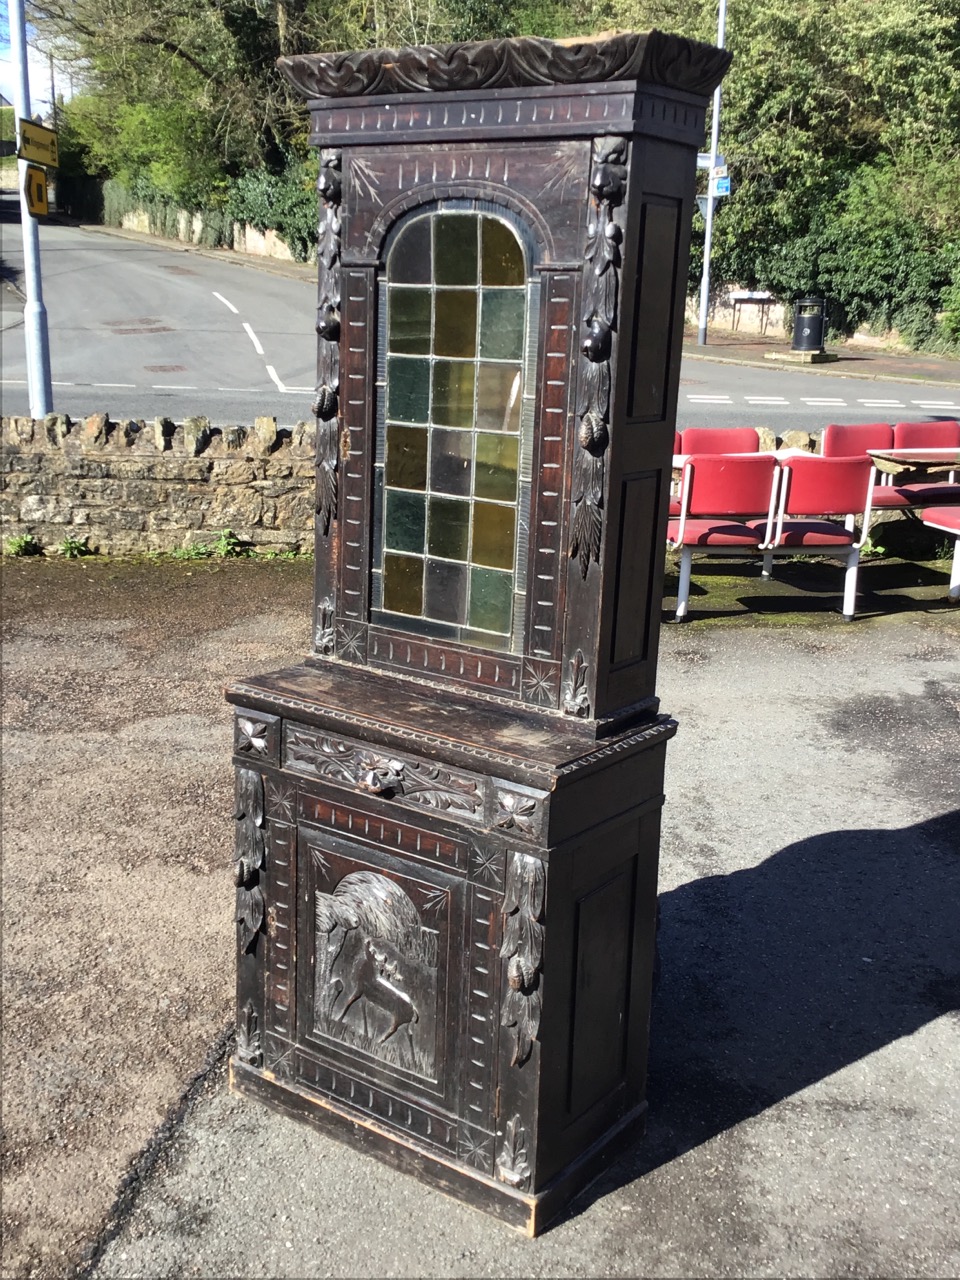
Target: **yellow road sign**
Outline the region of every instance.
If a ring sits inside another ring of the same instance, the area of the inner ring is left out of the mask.
[[[48,206],[47,183],[45,170],[32,165],[27,165],[25,173],[26,173],[24,189],[30,214],[35,217],[48,216]]]
[[[19,119],[19,144],[18,157],[22,159],[52,168],[58,168],[58,139],[55,131],[27,120]]]

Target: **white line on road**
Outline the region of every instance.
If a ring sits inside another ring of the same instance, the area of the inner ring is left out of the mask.
[[[196,391],[200,389],[195,386],[168,384],[153,384],[150,389],[177,390],[187,390]]]
[[[284,390],[289,393],[302,394],[311,394],[315,391],[315,387],[310,386],[306,387],[289,386],[285,386]]]
[[[862,399],[858,399],[857,403],[861,404],[867,407],[880,407],[901,408],[906,407],[903,402],[896,400]]]
[[[956,410],[960,406],[956,403],[950,402],[911,401],[915,406],[927,409],[943,409]]]
[[[238,310],[231,302],[218,292],[213,291],[213,296],[223,303],[229,310],[235,314],[239,314]]]
[[[274,382],[280,392],[285,392],[287,389],[279,377],[274,367],[270,364],[266,365],[266,369],[269,375]]]
[[[727,404],[732,403],[731,398],[725,395],[717,395],[719,396],[708,395],[688,394],[687,399],[692,402],[705,403],[722,403]]]
[[[816,407],[846,407],[846,401],[838,398],[802,398],[802,403]]]
[[[135,389],[136,384],[106,383],[92,383],[91,386],[105,388],[118,388]]]
[[[243,327],[250,338],[258,355],[264,355],[264,350],[257,336],[248,322],[244,322]]]
[[[746,396],[744,398],[748,404],[757,404],[786,405],[789,403],[785,398],[777,397],[752,397]]]

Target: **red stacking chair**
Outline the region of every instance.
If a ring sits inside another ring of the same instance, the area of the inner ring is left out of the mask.
[[[749,426],[741,428],[688,428],[682,434],[682,449],[676,451],[688,454],[710,454],[755,453],[759,451],[759,437],[757,431]]]
[[[682,548],[675,620],[681,621],[686,617],[694,549],[712,553],[742,555],[763,549],[769,539],[774,517],[778,475],[776,461],[771,454],[748,457],[697,454],[688,458],[683,468],[679,517],[669,519],[668,540],[673,549]],[[741,521],[764,513],[767,519],[751,525]]]
[[[893,447],[893,427],[888,423],[872,423],[868,424],[828,424],[824,429],[821,440],[821,452],[823,457],[864,457],[867,449],[888,449]]]
[[[868,456],[841,458],[799,454],[781,464],[782,475],[775,527],[764,551],[765,571],[769,572],[774,553],[791,555],[806,554],[841,558],[846,564],[843,610],[844,620],[852,620],[855,609],[859,553],[868,534],[871,514],[871,498],[874,491],[875,470]],[[859,540],[853,526],[855,516],[863,517]],[[762,536],[763,528],[758,522],[755,527]]]
[[[953,420],[943,420],[930,422],[900,422],[895,424],[893,430],[894,437],[893,447],[898,449],[917,448],[960,448],[960,422]]]
[[[920,518],[926,526],[946,532],[956,538],[950,576],[949,597],[951,601],[960,601],[960,506],[955,507],[925,508],[920,513]]]

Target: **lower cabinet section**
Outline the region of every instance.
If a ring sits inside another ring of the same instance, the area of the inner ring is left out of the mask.
[[[380,749],[378,772],[372,775],[352,744],[351,772],[332,779],[303,769],[303,743],[309,740],[325,762],[338,754],[320,729],[288,728],[279,714],[245,711],[237,742],[264,742],[265,750],[237,749],[238,1047],[232,1067],[233,1086],[341,1136],[534,1233],[641,1128],[654,937],[660,784],[665,743],[673,728],[626,749],[639,762],[635,778],[656,783],[652,795],[621,788],[586,833],[546,846],[537,837],[549,828],[551,790],[513,785],[519,800],[505,807],[503,785],[476,769],[455,771],[459,793],[482,797],[465,820],[440,787],[432,804],[402,780],[439,772],[431,762],[391,761]],[[607,764],[587,763],[597,776],[613,765],[622,779],[624,756],[605,744]],[[489,797],[492,815],[507,812],[509,827],[476,820]],[[537,814],[526,830],[512,819]]]

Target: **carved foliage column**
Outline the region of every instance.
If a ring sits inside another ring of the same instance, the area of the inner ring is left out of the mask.
[[[339,444],[341,293],[340,278],[341,236],[341,152],[335,149],[322,149],[320,155],[320,169],[317,184],[320,201],[318,252],[318,301],[316,331],[319,336],[317,382],[313,410],[317,420],[316,532],[317,536],[317,617],[315,623],[315,647],[318,653],[333,653],[333,622],[334,606],[332,598],[334,555],[330,529],[338,514],[338,466]],[[329,576],[320,591],[323,572]]]
[[[521,1190],[528,1188],[533,1156],[532,1139],[526,1133],[534,1118],[528,1114],[537,1064],[529,1061],[539,1030],[542,1010],[541,987],[544,930],[543,915],[547,878],[542,860],[521,851],[510,851],[507,856],[503,905],[503,930],[500,957],[507,962],[501,1007],[501,1024],[506,1034],[502,1042],[506,1075],[501,1072],[502,1126],[496,1166],[498,1179]]]
[[[594,140],[590,190],[591,208],[584,259],[582,356],[579,373],[578,441],[575,455],[570,555],[578,560],[582,578],[586,578],[591,560],[599,563],[604,499],[604,456],[609,442],[612,369],[615,355],[623,215],[621,207],[625,191],[627,148],[626,138],[602,137]]]

